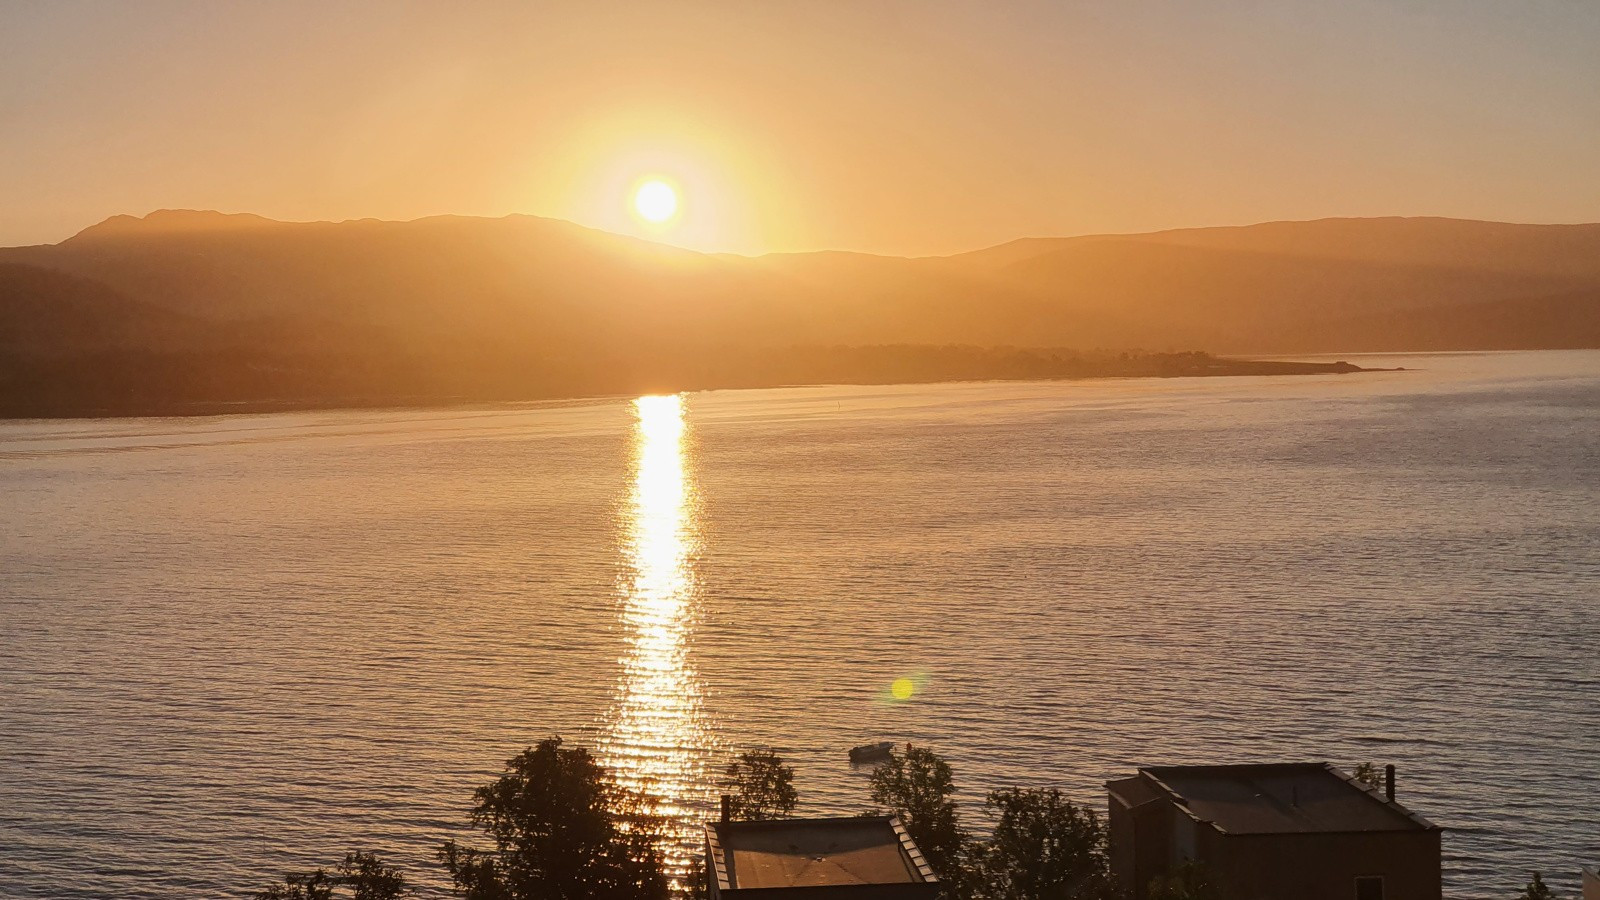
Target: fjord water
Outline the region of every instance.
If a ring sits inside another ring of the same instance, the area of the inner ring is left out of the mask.
[[[847,746],[881,738],[926,743],[950,757],[974,825],[983,791],[1012,784],[1054,786],[1103,810],[1103,782],[1141,764],[1300,760],[1396,763],[1401,800],[1443,826],[1447,896],[1510,894],[1536,869],[1570,891],[1579,864],[1600,858],[1600,380],[1600,352],[1363,357],[1411,371],[1337,376],[811,388],[452,411],[327,412],[176,420],[30,421],[0,427],[0,897],[244,897],[284,871],[330,863],[358,846],[385,853],[439,893],[433,849],[461,831],[472,792],[518,750],[552,733],[586,745],[680,821],[687,848],[730,748],[769,743],[797,764],[803,813],[856,813],[867,807],[864,773],[845,763]],[[917,688],[905,701],[889,690],[898,678]]]

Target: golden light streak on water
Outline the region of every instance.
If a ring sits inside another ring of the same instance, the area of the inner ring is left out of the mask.
[[[694,567],[700,546],[697,502],[688,463],[684,399],[678,395],[639,397],[634,403],[633,481],[624,521],[623,551],[628,571],[623,580],[621,618],[627,641],[609,732],[600,745],[600,755],[618,783],[640,792],[653,806],[653,812],[666,820],[668,867],[679,878],[695,864],[699,826],[710,806],[711,792],[706,776],[710,740],[701,707],[702,689],[689,652],[698,613],[699,590]]]

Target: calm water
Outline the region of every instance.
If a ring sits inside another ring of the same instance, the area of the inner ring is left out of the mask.
[[[0,426],[0,895],[110,898],[245,896],[284,870],[331,863],[354,846],[382,850],[436,890],[432,850],[462,826],[472,790],[521,747],[553,733],[587,745],[686,822],[706,811],[728,747],[771,743],[797,763],[805,813],[854,813],[866,807],[864,776],[843,762],[846,746],[883,738],[927,742],[952,758],[975,825],[983,791],[1013,783],[1056,786],[1103,809],[1102,782],[1142,764],[1295,760],[1396,763],[1402,800],[1445,826],[1446,892],[1461,897],[1509,896],[1537,868],[1571,891],[1579,863],[1600,859],[1600,352],[1373,358],[1423,370],[1362,376],[795,389],[476,411],[323,413],[178,420],[19,422]],[[903,702],[889,688],[902,677],[917,687]]]

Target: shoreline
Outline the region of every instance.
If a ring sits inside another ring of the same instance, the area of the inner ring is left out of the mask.
[[[1324,362],[1252,358],[1197,356],[1190,360],[1164,366],[1159,371],[1094,373],[1051,376],[849,379],[759,383],[711,383],[570,395],[472,397],[467,396],[409,395],[382,397],[360,397],[132,402],[125,406],[101,406],[24,410],[0,409],[0,422],[165,418],[192,418],[301,412],[403,410],[438,410],[509,404],[574,404],[635,397],[643,394],[735,390],[786,389],[854,385],[917,385],[973,383],[1073,381],[1150,378],[1195,378],[1289,376],[1407,371],[1403,368],[1370,368],[1344,361]]]

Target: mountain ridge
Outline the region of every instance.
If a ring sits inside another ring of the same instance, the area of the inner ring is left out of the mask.
[[[1309,219],[1278,219],[1246,224],[1188,226],[1137,232],[1091,232],[1069,235],[1036,235],[1019,237],[975,249],[945,254],[902,255],[840,248],[775,251],[757,254],[700,251],[660,241],[612,232],[560,218],[515,212],[500,216],[474,216],[455,214],[437,214],[408,219],[387,219],[367,217],[338,220],[294,220],[276,219],[249,212],[227,213],[210,209],[160,208],[140,216],[120,213],[88,226],[56,244],[18,245],[22,247],[54,246],[100,230],[122,230],[124,226],[172,231],[197,230],[200,224],[218,225],[230,224],[237,229],[256,226],[269,226],[377,224],[400,225],[446,220],[487,222],[524,219],[563,224],[590,232],[705,256],[747,259],[817,255],[846,255],[893,259],[929,260],[973,257],[1024,245],[1111,239],[1136,239],[1162,243],[1200,233],[1249,233],[1280,228],[1356,223],[1383,224],[1424,223],[1471,227],[1480,226],[1579,232],[1600,230],[1600,223],[1531,223],[1438,216],[1332,216]]]
[[[516,214],[502,217],[432,216],[406,221],[283,222],[247,213],[161,209],[143,217],[113,216],[57,244],[0,249],[0,261],[19,262],[96,280],[129,297],[191,315],[239,319],[320,311],[382,318],[449,307],[462,314],[497,308],[526,322],[559,313],[573,329],[624,319],[653,320],[664,311],[725,340],[765,341],[773,329],[830,342],[894,341],[1073,346],[1213,346],[1226,352],[1339,350],[1298,341],[1275,347],[1270,333],[1234,338],[1216,328],[1253,316],[1265,322],[1294,308],[1321,317],[1530,297],[1569,295],[1600,289],[1600,225],[1530,225],[1432,217],[1330,218],[1138,233],[1026,238],[950,256],[905,257],[832,250],[746,256],[708,254],[545,217]]]
[[[903,257],[836,251],[740,256],[699,252],[538,216],[434,216],[408,221],[281,222],[247,213],[164,210],[141,217],[113,217],[57,244],[0,249],[0,262],[56,273],[69,280],[17,276],[0,286],[13,332],[28,335],[33,357],[65,358],[101,346],[83,304],[101,303],[121,323],[136,309],[194,324],[160,331],[163,341],[117,351],[187,354],[189,368],[222,387],[274,391],[271,373],[295,372],[292,391],[313,393],[356,385],[370,395],[403,383],[409,395],[514,397],[545,392],[758,384],[781,376],[841,380],[948,373],[1112,371],[1067,361],[1068,351],[1218,352],[1253,356],[1374,350],[1600,348],[1600,225],[1541,226],[1428,217],[1342,218],[1132,234],[1023,239],[946,257]],[[956,364],[897,351],[875,360],[817,348],[945,346],[1049,348],[1049,364],[966,355]],[[23,373],[25,348],[13,341],[2,364]],[[77,313],[54,315],[51,303],[71,301]],[[129,322],[119,334],[146,334]]]

